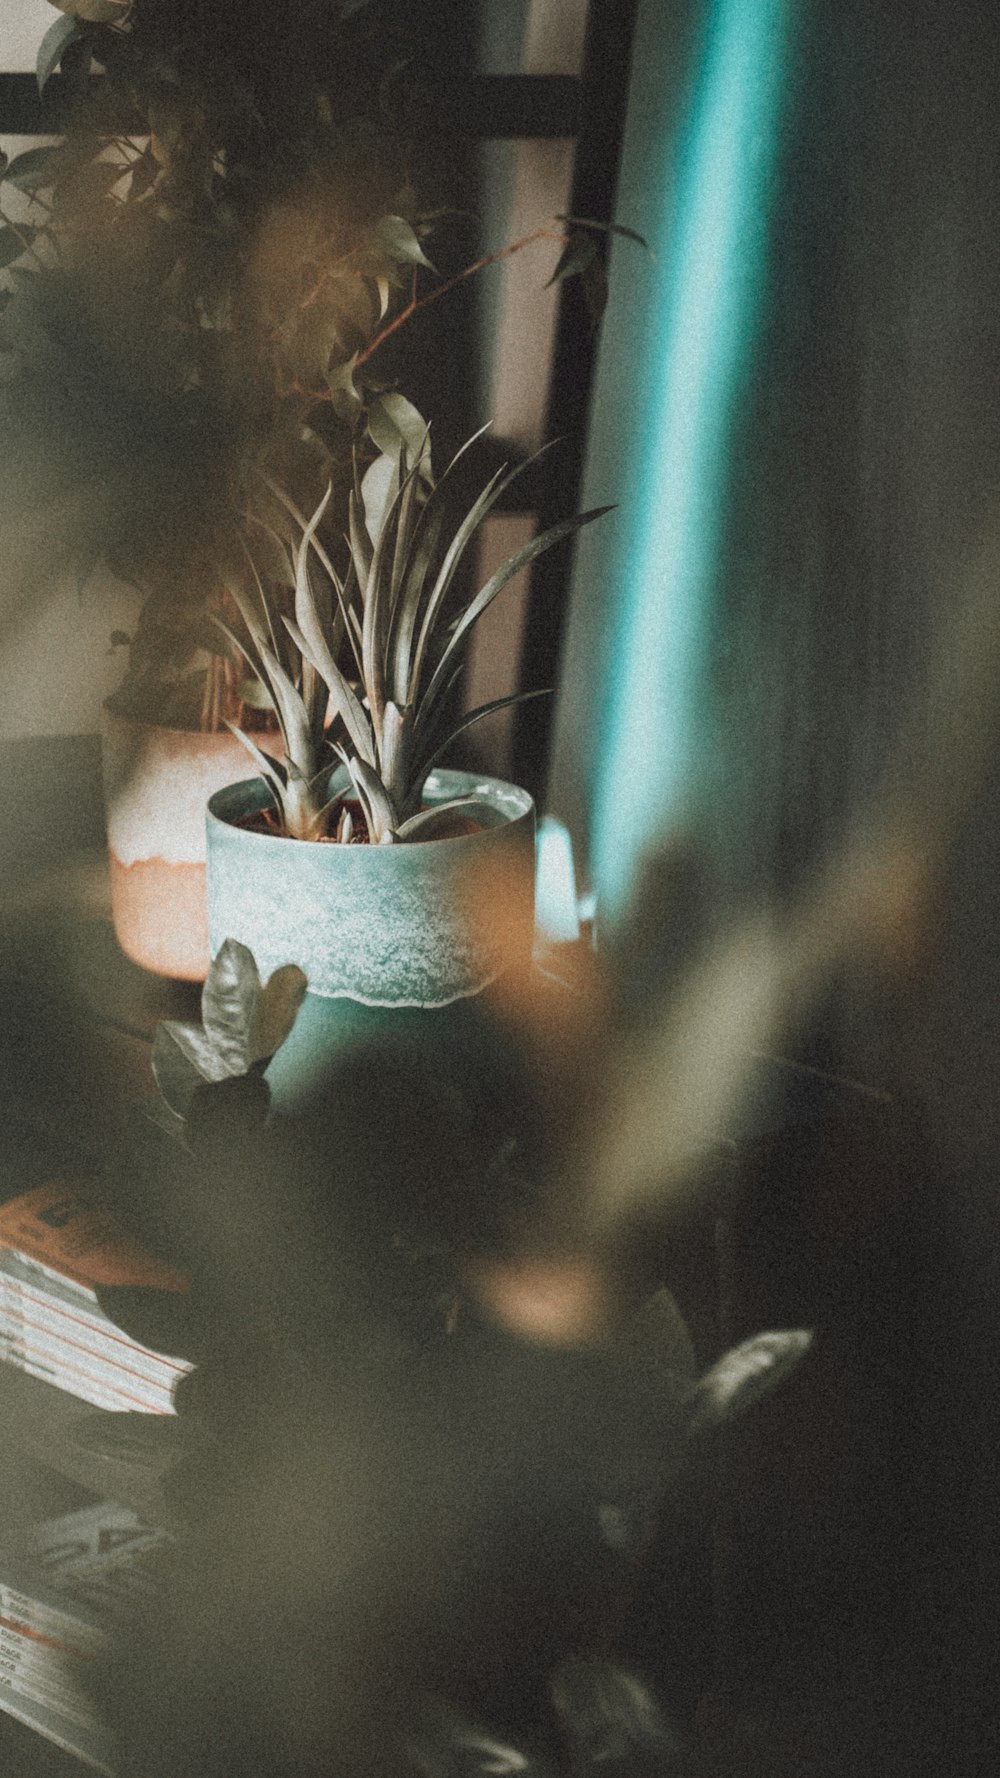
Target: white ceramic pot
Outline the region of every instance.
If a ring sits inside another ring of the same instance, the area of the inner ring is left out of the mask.
[[[480,992],[510,960],[501,937],[476,912],[473,900],[484,873],[494,869],[519,904],[511,926],[531,940],[534,885],[534,805],[528,792],[498,779],[441,769],[428,778],[424,800],[429,806],[460,796],[475,796],[485,808],[482,829],[461,837],[387,846],[296,841],[245,829],[235,823],[270,803],[270,794],[260,779],[235,784],[211,797],[208,816],[209,931],[213,955],[228,936],[249,946],[264,977],[283,963],[296,962],[307,974],[310,995],[384,1008],[440,1008]]]

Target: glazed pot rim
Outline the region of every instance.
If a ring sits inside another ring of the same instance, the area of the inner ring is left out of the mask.
[[[404,842],[400,845],[343,845],[332,848],[337,854],[369,859],[376,855],[398,854],[402,851],[411,852],[425,846],[468,846],[498,832],[504,832],[524,820],[535,817],[534,798],[523,787],[492,775],[443,766],[430,772],[427,782],[429,786],[436,780],[461,780],[466,787],[464,794],[475,795],[477,786],[501,792],[520,806],[508,812],[483,798],[484,805],[502,818],[485,825],[475,833]],[[273,796],[265,780],[258,776],[237,781],[212,794],[206,806],[206,823],[243,834],[252,843],[281,847],[290,845],[309,848],[322,847],[324,853],[331,851],[330,841],[292,840],[287,835],[266,833],[240,826],[240,820],[220,812],[216,806],[220,801],[241,794],[249,804],[251,788],[258,807],[274,806]],[[249,805],[241,814],[255,812]],[[452,794],[461,794],[456,787]]]

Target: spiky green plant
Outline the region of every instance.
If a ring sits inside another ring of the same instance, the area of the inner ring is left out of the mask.
[[[294,589],[294,615],[281,613],[248,545],[251,581],[231,587],[247,636],[228,632],[266,688],[281,729],[286,758],[280,763],[237,729],[273,795],[282,834],[292,838],[350,840],[356,833],[349,800],[359,802],[370,841],[383,843],[439,837],[454,827],[456,815],[469,813],[470,798],[424,810],[420,803],[428,775],[457,735],[492,712],[518,701],[517,696],[496,699],[453,721],[447,712],[474,625],[510,580],[534,559],[609,509],[599,508],[558,522],[518,550],[455,613],[448,601],[464,558],[483,521],[528,462],[496,470],[452,532],[447,529],[452,476],[477,434],[463,445],[438,481],[432,475],[426,434],[409,464],[405,448],[398,459],[381,457],[350,493],[346,567],[339,573],[318,534],[330,491],[307,520],[273,483],[271,491],[297,528],[293,560],[288,554],[286,578]],[[347,767],[348,784],[330,782],[338,760]],[[272,558],[278,538],[270,528],[265,539]],[[327,719],[331,707],[337,720],[328,732]]]

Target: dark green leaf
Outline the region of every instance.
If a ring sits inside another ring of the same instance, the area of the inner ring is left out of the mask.
[[[8,226],[0,229],[0,269],[13,263],[26,251],[34,239],[36,231],[28,225],[20,224],[17,229]]]
[[[205,1033],[215,1052],[225,1064],[220,1075],[234,1075],[244,1073],[250,1064],[250,1034],[262,992],[260,978],[253,955],[246,946],[232,939],[226,939],[212,963],[202,991],[201,1007]]]
[[[200,1084],[227,1078],[234,1070],[228,1067],[226,1057],[221,1053],[220,1046],[200,1025],[184,1021],[162,1021],[158,1029],[165,1029],[175,1044],[188,1058],[202,1078]]]
[[[47,145],[26,151],[10,162],[4,178],[18,189],[30,193],[40,190],[51,184],[63,157],[60,145]]]
[[[433,751],[421,756],[419,763],[419,773],[422,778],[431,771],[460,734],[489,716],[516,705],[539,697],[551,695],[548,687],[505,696],[491,701],[462,716],[439,742],[431,741]]]
[[[378,250],[393,263],[422,266],[433,271],[434,267],[424,254],[413,226],[404,217],[388,215],[380,218],[372,231],[373,240]]]
[[[548,282],[549,286],[557,282],[582,273],[593,261],[597,253],[597,240],[593,234],[575,232],[570,234],[562,253]]]
[[[571,226],[590,230],[605,234],[612,234],[632,241],[641,246],[654,261],[656,257],[647,240],[635,230],[620,224],[603,222],[592,218],[584,218],[567,215],[559,215],[555,219]]]
[[[186,1115],[193,1093],[205,1083],[205,1076],[166,1023],[162,1023],[157,1027],[152,1048],[152,1064],[154,1076],[169,1109],[182,1118]]]
[[[69,14],[64,14],[47,29],[40,43],[36,60],[36,75],[39,94],[43,92],[48,80],[60,61],[66,48],[80,36],[80,27],[76,18]]]
[[[529,541],[495,572],[471,602],[456,625],[433,674],[424,699],[425,708],[431,708],[448,675],[449,668],[470,630],[492,601],[514,576],[547,550],[612,509],[603,507],[563,520]]]

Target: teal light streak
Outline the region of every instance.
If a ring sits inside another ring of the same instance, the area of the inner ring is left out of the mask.
[[[727,453],[743,367],[752,347],[765,254],[765,230],[789,0],[713,0],[676,188],[661,194],[655,241],[660,255],[652,304],[645,411],[637,421],[640,477],[634,504],[623,503],[629,539],[607,668],[609,695],[595,780],[591,865],[601,912],[612,920],[627,901],[637,863],[683,803],[697,746],[699,670],[709,629],[711,596],[726,495]]]

